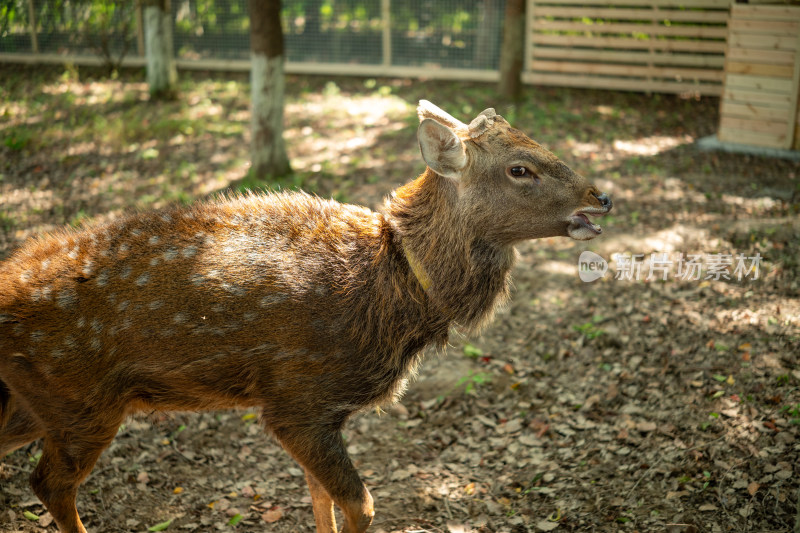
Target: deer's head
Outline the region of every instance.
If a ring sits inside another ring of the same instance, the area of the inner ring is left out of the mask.
[[[557,157],[508,123],[491,108],[484,111],[468,125],[461,122],[429,102],[421,100],[418,109],[420,123],[418,137],[422,155],[429,168],[438,174],[457,182],[459,207],[486,237],[503,243],[512,244],[523,240],[556,236],[568,236],[578,240],[589,240],[602,233],[600,227],[588,218],[608,213],[612,206],[611,199],[561,161]]]

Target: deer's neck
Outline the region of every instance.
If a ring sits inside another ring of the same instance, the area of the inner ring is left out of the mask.
[[[516,255],[513,247],[492,242],[484,237],[485,233],[475,226],[473,221],[467,220],[458,208],[458,192],[456,183],[427,169],[417,180],[398,189],[387,202],[386,209],[387,218],[394,229],[395,237],[409,264],[410,269],[423,289],[429,304],[449,320],[471,329],[478,328],[488,320],[497,306],[505,301],[509,293],[510,274]]]

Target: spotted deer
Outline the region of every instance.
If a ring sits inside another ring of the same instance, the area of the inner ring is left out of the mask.
[[[478,329],[507,297],[517,242],[560,235],[588,241],[602,232],[587,216],[608,213],[612,200],[489,108],[467,126],[427,101],[420,101],[418,139],[426,171],[391,194],[382,213],[300,193],[250,194],[129,216],[76,231],[66,229],[28,242],[0,266],[0,457],[36,439],[43,438],[42,455],[31,476],[32,487],[64,533],[85,532],[76,508],[77,489],[128,415],[141,411],[260,407],[263,426],[304,469],[318,533],[336,533],[334,503],[342,509],[345,533],[363,533],[373,520],[373,500],[349,458],[339,431],[354,413],[396,400],[427,346],[445,347],[451,325]]]

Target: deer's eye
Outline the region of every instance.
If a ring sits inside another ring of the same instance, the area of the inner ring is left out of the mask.
[[[522,166],[514,166],[516,167],[511,167],[509,170],[510,175],[514,177],[524,177],[529,174],[528,169]]]

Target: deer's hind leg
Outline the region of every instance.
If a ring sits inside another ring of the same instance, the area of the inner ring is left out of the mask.
[[[15,450],[45,435],[45,431],[33,415],[21,406],[11,404],[11,412],[4,426],[0,427],[0,459]]]
[[[100,414],[82,412],[82,419],[71,424],[59,423],[60,431],[49,430],[44,438],[43,452],[37,466],[31,476],[31,484],[34,492],[45,505],[55,520],[62,533],[86,533],[77,512],[76,501],[79,486],[91,471],[102,452],[113,439],[123,418],[123,414],[121,410],[118,416],[110,416],[108,412]]]

